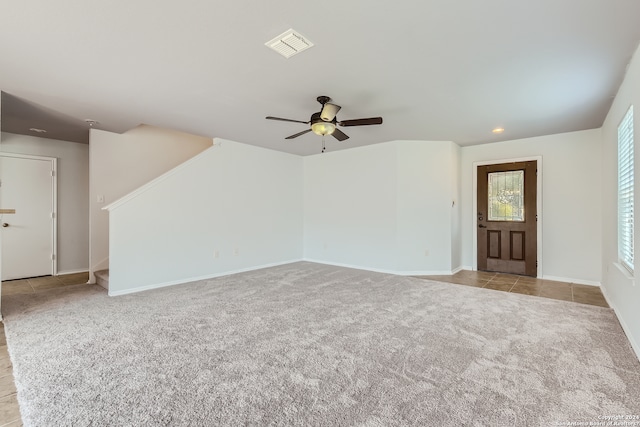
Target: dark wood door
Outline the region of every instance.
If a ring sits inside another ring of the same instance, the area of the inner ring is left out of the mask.
[[[518,274],[536,277],[537,273],[537,219],[536,215],[537,161],[521,162],[479,166],[477,172],[477,262],[478,270]]]

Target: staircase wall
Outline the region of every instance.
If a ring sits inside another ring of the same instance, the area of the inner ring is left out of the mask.
[[[294,261],[302,259],[303,220],[303,159],[298,156],[230,141],[216,139],[216,145],[109,206],[110,235],[109,295],[117,295]]]
[[[92,272],[109,267],[109,221],[108,212],[101,210],[104,206],[116,200],[212,146],[212,139],[146,125],[141,125],[125,133],[119,134],[94,129],[90,132],[89,155],[89,186],[90,220],[89,242],[90,250],[90,281],[95,282]]]

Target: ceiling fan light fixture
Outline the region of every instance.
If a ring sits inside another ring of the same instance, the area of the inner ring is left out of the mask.
[[[322,120],[330,122],[334,119],[341,107],[337,105],[329,103],[325,103],[323,106],[320,117]]]
[[[332,134],[335,131],[336,127],[334,123],[330,122],[321,121],[317,121],[311,125],[311,128],[314,133],[321,136],[328,135]]]

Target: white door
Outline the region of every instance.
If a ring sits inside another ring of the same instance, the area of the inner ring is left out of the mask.
[[[52,158],[0,153],[0,205],[14,208],[17,213],[0,217],[1,270],[1,281],[55,274],[55,224],[56,198],[55,191],[56,181],[55,177],[56,159]]]

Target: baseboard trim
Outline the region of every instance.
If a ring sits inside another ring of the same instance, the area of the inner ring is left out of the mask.
[[[538,279],[557,281],[591,286],[602,287],[600,282],[584,280],[580,279],[570,278],[555,276],[543,275]],[[454,274],[462,270],[472,271],[476,271],[470,266],[461,266],[454,270],[453,273]]]
[[[397,274],[397,272],[390,270],[374,268],[366,266],[360,266],[351,264],[330,262],[328,261],[309,258],[303,258],[302,261],[304,261],[318,264],[329,265],[338,267],[342,267],[360,270],[370,271],[374,272],[390,274]]]
[[[83,273],[88,273],[90,269],[86,268],[84,269],[74,270],[58,271],[56,275],[57,276],[72,274]]]
[[[456,273],[460,269],[452,270],[435,270],[403,271],[373,268],[374,267],[356,265],[343,263],[338,263],[308,258],[304,258],[303,261],[321,264],[367,271],[403,276],[415,276],[438,275],[451,275]]]
[[[613,310],[615,315],[619,322],[629,342],[633,351],[634,351],[637,358],[640,362],[640,345],[635,341],[633,336],[630,331],[629,327],[620,314],[616,306],[608,296],[606,288],[607,287],[601,286],[601,291],[606,300],[609,305]]]
[[[462,266],[460,266],[452,270],[451,275],[452,273],[452,275],[457,273],[463,270],[464,270],[466,269]]]
[[[441,276],[448,275],[452,275],[456,273],[451,270],[438,270],[436,271],[401,271],[389,272],[392,274],[403,276],[430,276],[437,275]]]
[[[561,277],[545,275],[544,274],[541,278],[541,279],[546,280],[550,280],[564,282],[586,285],[592,286],[601,287],[601,283],[599,282],[578,279]]]
[[[130,294],[166,287],[187,283],[221,277],[266,268],[289,264],[296,262],[302,261],[302,259],[295,259],[286,261],[266,264],[241,269],[233,270],[201,276],[188,278],[165,282],[117,291],[113,291],[109,290],[108,295],[112,297]]]

